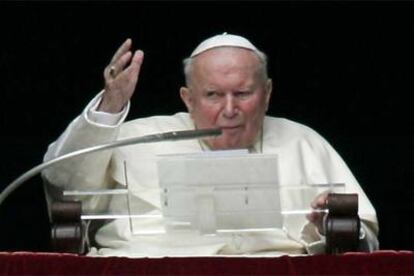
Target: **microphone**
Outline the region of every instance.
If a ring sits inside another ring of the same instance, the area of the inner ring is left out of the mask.
[[[57,157],[46,162],[44,162],[26,172],[21,175],[8,185],[6,187],[0,194],[0,206],[9,195],[29,179],[45,169],[57,163],[70,158],[95,152],[125,146],[145,143],[149,143],[165,141],[177,141],[194,139],[218,136],[223,133],[221,129],[201,129],[199,130],[194,130],[174,131],[155,134],[118,140],[103,144],[77,150]]]

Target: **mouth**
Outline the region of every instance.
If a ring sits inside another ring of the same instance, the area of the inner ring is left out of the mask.
[[[233,129],[236,129],[242,127],[239,125],[235,126],[222,126],[219,128],[224,129],[231,129],[229,130]]]
[[[241,128],[241,126],[239,125],[235,126],[224,126],[220,127],[222,131],[228,133],[228,134],[232,133],[236,134],[236,133],[240,132]]]

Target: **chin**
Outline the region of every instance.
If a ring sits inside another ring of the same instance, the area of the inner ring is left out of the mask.
[[[211,146],[210,146],[212,150],[218,150],[243,149],[248,148],[248,146],[246,146],[242,143],[238,143],[226,141],[222,141],[222,142],[211,143]]]

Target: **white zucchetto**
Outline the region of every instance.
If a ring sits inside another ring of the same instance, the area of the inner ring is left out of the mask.
[[[213,48],[226,46],[237,47],[248,49],[258,53],[258,50],[250,41],[245,38],[241,36],[229,34],[225,33],[211,37],[205,40],[199,44],[191,54],[191,58],[203,52]]]

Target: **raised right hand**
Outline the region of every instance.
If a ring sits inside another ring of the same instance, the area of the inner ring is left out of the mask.
[[[102,111],[110,113],[117,113],[121,111],[133,95],[138,79],[141,66],[143,61],[144,55],[142,50],[136,50],[133,56],[130,50],[132,43],[132,39],[127,39],[115,53],[111,61],[105,69],[104,74],[105,86],[102,100],[98,108],[98,111]]]

